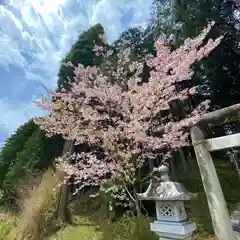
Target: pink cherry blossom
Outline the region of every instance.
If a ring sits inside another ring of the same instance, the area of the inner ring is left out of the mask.
[[[46,99],[36,102],[39,106],[50,111],[49,116],[36,119],[36,123],[50,136],[57,134],[62,135],[65,139],[72,140],[77,144],[85,143],[98,145],[104,149],[105,157],[99,160],[94,153],[85,153],[69,156],[68,159],[74,160],[76,164],[69,164],[61,158],[59,166],[70,176],[74,175],[76,180],[81,184],[81,188],[87,185],[100,185],[102,179],[110,173],[117,172],[126,177],[128,171],[134,176],[135,169],[141,165],[145,156],[155,150],[167,149],[166,157],[173,151],[187,144],[188,135],[187,128],[189,122],[195,121],[209,109],[209,101],[203,102],[184,119],[178,122],[172,121],[160,127],[164,127],[165,131],[162,136],[156,137],[149,134],[155,120],[159,118],[159,113],[168,108],[168,103],[172,100],[177,98],[184,100],[188,98],[189,94],[195,95],[196,91],[195,87],[180,89],[178,85],[191,78],[194,73],[191,68],[192,64],[207,56],[215,48],[219,45],[222,37],[209,41],[203,46],[203,41],[210,30],[212,23],[197,37],[186,40],[184,44],[172,53],[161,38],[155,44],[157,52],[155,56],[148,56],[135,62],[131,60],[131,49],[122,49],[118,55],[117,67],[107,62],[104,68],[89,67],[85,68],[81,65],[74,69],[75,77],[70,92],[65,91],[59,92],[49,91],[48,95],[57,100],[47,104]],[[142,73],[144,60],[151,68],[150,77],[147,83],[141,83],[140,73]],[[95,51],[100,51],[103,56],[105,49],[95,47]],[[134,76],[128,77],[128,72],[134,72]],[[112,55],[107,52],[106,59]]]

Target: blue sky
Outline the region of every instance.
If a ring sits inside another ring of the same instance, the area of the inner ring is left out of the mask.
[[[41,85],[42,84],[53,90],[56,86],[57,76],[60,61],[69,50],[81,32],[88,29],[92,25],[96,23],[101,23],[106,30],[109,42],[117,38],[122,31],[132,25],[140,25],[144,26],[149,16],[149,8],[152,0],[0,0],[0,105],[0,148],[6,138],[15,131],[17,127],[33,117],[44,114],[40,110],[36,108],[32,101],[40,96],[44,91]]]

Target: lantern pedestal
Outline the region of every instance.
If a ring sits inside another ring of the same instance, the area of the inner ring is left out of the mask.
[[[150,227],[151,231],[155,232],[160,238],[160,240],[191,240],[192,238],[192,234],[196,229],[196,224],[194,223],[182,222],[178,223],[168,222],[158,221],[154,221],[154,222],[150,224]]]

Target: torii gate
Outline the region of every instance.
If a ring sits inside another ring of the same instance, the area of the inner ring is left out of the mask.
[[[218,121],[232,116],[239,117],[240,109],[240,103],[235,105],[212,112],[206,114],[195,123],[193,123],[190,131],[194,149],[196,154],[197,161],[199,168],[208,203],[209,208],[214,229],[215,235],[218,240],[236,240],[236,236],[232,229],[232,225],[225,200],[216,171],[210,152],[220,150],[231,148],[238,147],[240,146],[240,133],[230,135],[216,138],[209,139],[205,139],[204,134],[199,125],[206,123],[211,123],[214,121]]]

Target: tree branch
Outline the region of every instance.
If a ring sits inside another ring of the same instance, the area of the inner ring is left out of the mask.
[[[233,117],[239,117],[240,119],[240,103],[225,108],[204,114],[202,117],[198,118],[193,118],[188,121],[187,122],[184,118],[182,121],[179,121],[179,125],[183,128],[187,128],[203,124],[203,125],[211,123],[225,122],[223,123],[231,122],[233,121]],[[165,126],[161,126],[161,127],[153,129],[152,132],[155,136],[163,134],[165,132],[166,128]]]
[[[133,202],[136,203],[136,200],[132,195],[126,186],[125,182],[123,185],[126,191]]]

